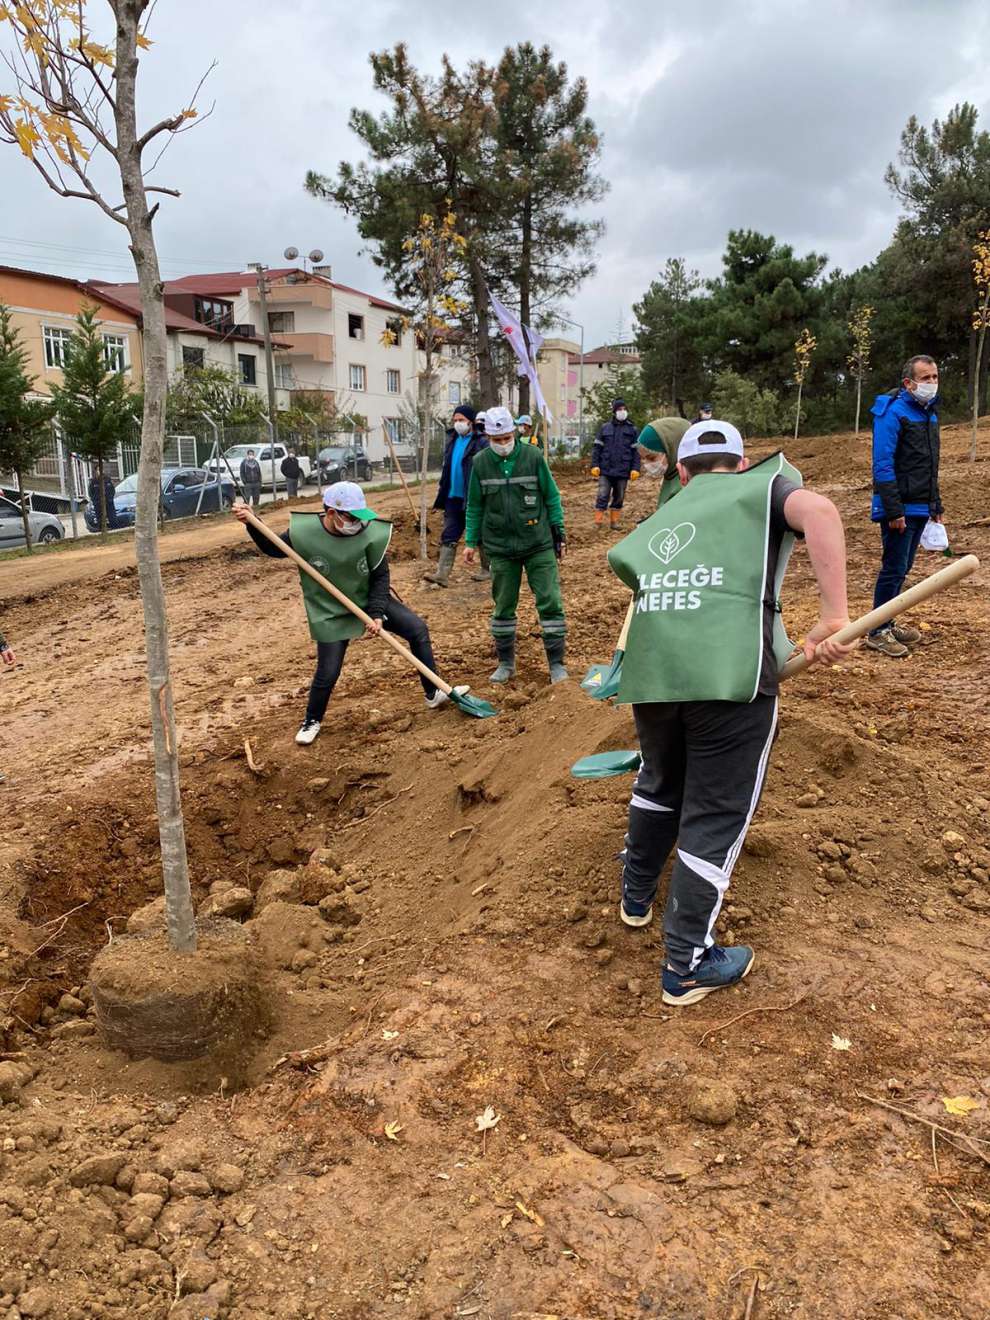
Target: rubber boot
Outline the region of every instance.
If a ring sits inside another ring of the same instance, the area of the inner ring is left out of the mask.
[[[489,581],[491,579],[490,562],[484,548],[480,546],[479,550],[480,558],[480,566],[471,576],[471,580],[477,582]]]
[[[609,510],[610,520],[610,530],[615,531],[619,529],[621,521],[622,513],[620,509],[613,508]]]
[[[440,549],[437,568],[434,572],[424,575],[424,580],[438,587],[447,587],[456,556],[456,545],[442,544]]]
[[[545,651],[549,666],[551,685],[567,680],[570,676],[564,664],[565,648],[565,636],[562,632],[549,634],[544,631],[543,638]]]
[[[595,526],[600,530],[603,526],[605,518],[605,510],[596,509],[594,515]]]
[[[490,676],[490,682],[495,683],[506,683],[516,674],[515,657],[516,636],[514,632],[494,636],[495,647],[499,663],[496,669]]]

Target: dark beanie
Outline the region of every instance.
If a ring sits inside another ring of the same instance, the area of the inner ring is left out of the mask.
[[[461,415],[467,420],[474,424],[477,410],[469,405],[463,404],[455,407],[453,411],[453,416]]]
[[[621,407],[625,407],[625,401],[621,398],[615,398],[612,403],[612,410],[615,411]]]

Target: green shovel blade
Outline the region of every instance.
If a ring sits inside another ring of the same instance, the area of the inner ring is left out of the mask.
[[[579,686],[595,700],[604,701],[618,694],[624,651],[616,650],[609,664],[595,664],[590,667]]]
[[[573,777],[594,779],[615,776],[637,771],[641,764],[641,756],[639,750],[618,750],[590,755],[579,760],[570,768]]]
[[[497,708],[487,701],[478,697],[466,693],[460,694],[451,690],[450,701],[464,713],[469,716],[480,719],[496,716],[498,712]]]

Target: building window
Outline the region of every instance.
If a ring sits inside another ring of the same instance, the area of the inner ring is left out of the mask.
[[[448,403],[455,406],[462,402],[461,391],[461,384],[458,382],[448,382]]]
[[[348,317],[348,334],[351,339],[360,340],[364,340],[364,317],[349,312]]]
[[[386,371],[386,391],[391,394],[397,394],[401,392],[400,375],[400,370],[390,369]]]
[[[390,346],[401,347],[403,326],[401,318],[392,318],[386,320],[386,329],[390,338],[389,340]]]
[[[276,387],[284,389],[293,389],[295,384],[292,363],[276,363],[274,369],[275,381]]]
[[[67,359],[72,332],[67,329],[46,326],[43,331],[44,337],[45,356],[46,366],[56,368],[64,368]]]
[[[401,442],[401,419],[397,418],[382,418],[383,424],[386,434],[394,446]]]
[[[205,349],[183,345],[182,348],[182,363],[184,369],[193,370],[200,370],[204,368],[205,364]]]
[[[233,326],[233,304],[229,301],[196,297],[194,301],[194,316],[197,321],[218,330],[230,330]]]
[[[127,369],[127,357],[126,353],[127,341],[124,336],[104,334],[103,338],[106,367],[109,372],[122,373]]]
[[[350,365],[349,370],[349,386],[352,391],[361,392],[366,392],[366,368],[362,365]]]
[[[295,311],[279,311],[268,313],[269,327],[272,333],[295,333]]]
[[[239,354],[238,357],[240,380],[243,385],[253,386],[256,385],[256,358],[252,355]]]

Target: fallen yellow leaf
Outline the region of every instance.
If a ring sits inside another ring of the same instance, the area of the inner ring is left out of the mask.
[[[512,1210],[500,1217],[500,1226],[503,1230],[510,1224],[514,1216]]]
[[[966,1096],[958,1096],[954,1097],[942,1097],[942,1101],[946,1111],[952,1115],[965,1117],[969,1113],[980,1107],[980,1102]]]
[[[852,1042],[848,1038],[844,1038],[833,1032],[831,1042],[832,1048],[838,1051],[849,1051],[852,1046]]]
[[[384,1134],[389,1141],[398,1141],[398,1134],[404,1130],[402,1125],[396,1121],[392,1121],[385,1124],[384,1130]]]
[[[541,1216],[536,1212],[526,1207],[522,1202],[517,1200],[515,1203],[516,1208],[527,1218],[532,1222],[539,1227],[543,1227],[546,1223]]]

